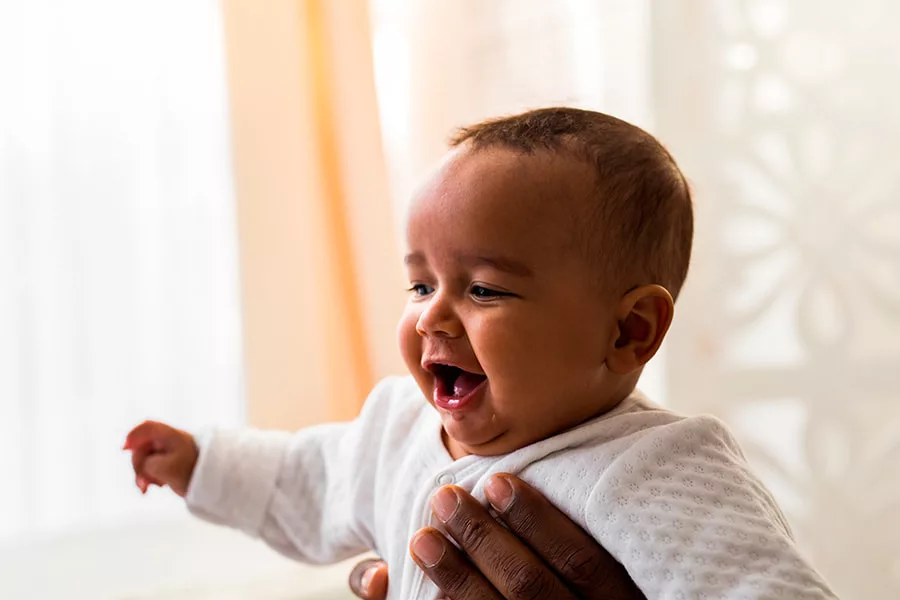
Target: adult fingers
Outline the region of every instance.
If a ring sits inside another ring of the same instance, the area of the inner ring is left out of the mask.
[[[499,517],[518,538],[522,540],[539,555],[578,596],[587,600],[644,600],[644,596],[631,579],[624,567],[594,539],[554,506],[541,494],[519,478],[508,474],[496,474],[489,479],[485,488],[486,496]]]
[[[458,486],[444,486],[438,490],[432,498],[432,510],[477,568],[501,595],[508,600],[531,600],[537,598],[575,600],[575,596],[537,555],[512,533],[499,524],[480,503]]]
[[[447,539],[435,529],[427,527],[418,531],[413,537],[410,543],[410,553],[417,564],[441,591],[443,595],[454,600],[500,600],[504,598],[479,570]]]

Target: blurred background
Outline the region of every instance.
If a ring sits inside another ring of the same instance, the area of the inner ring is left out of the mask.
[[[736,431],[750,459],[785,508],[803,550],[845,599],[900,598],[900,37],[900,4],[889,0],[420,0],[204,0],[110,1],[0,0],[0,599],[345,598],[346,565],[314,570],[282,559],[258,543],[188,518],[181,502],[167,491],[138,494],[121,444],[128,429],[146,417],[190,428],[243,425],[289,428],[354,416],[372,383],[386,374],[404,372],[394,342],[394,323],[403,306],[402,214],[417,181],[441,155],[451,128],[488,117],[556,103],[597,109],[632,121],[658,136],[677,158],[695,190],[697,226],[694,260],[672,333],[641,383],[646,392],[679,412],[718,414]]]

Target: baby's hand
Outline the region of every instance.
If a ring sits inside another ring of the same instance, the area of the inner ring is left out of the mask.
[[[161,486],[168,485],[179,496],[185,497],[199,453],[198,448],[193,437],[188,433],[158,422],[145,421],[130,432],[127,436],[123,449],[132,451],[132,459],[137,485],[144,494],[152,483]]]

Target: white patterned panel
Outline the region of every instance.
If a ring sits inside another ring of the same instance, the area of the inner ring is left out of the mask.
[[[685,0],[659,5],[654,24],[657,128],[680,160],[695,188],[698,226],[694,265],[669,346],[669,391],[672,404],[689,411],[701,410],[718,414],[736,428],[749,455],[788,512],[798,538],[815,563],[845,598],[900,598],[900,165],[900,42],[893,31],[900,18],[900,5],[886,1],[837,2],[725,0],[701,3]]]

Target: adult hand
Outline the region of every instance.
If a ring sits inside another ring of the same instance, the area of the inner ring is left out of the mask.
[[[490,478],[485,489],[488,499],[506,528],[501,525],[470,495],[457,486],[446,486],[437,491],[432,499],[433,511],[462,550],[458,549],[436,529],[426,527],[415,534],[409,547],[413,558],[444,595],[455,600],[531,600],[537,598],[576,600],[646,600],[622,566],[592,538],[529,485],[509,474],[498,474]],[[387,568],[382,561],[367,561],[358,565],[351,575],[350,585],[356,595],[367,600],[385,600],[387,585]]]

